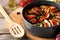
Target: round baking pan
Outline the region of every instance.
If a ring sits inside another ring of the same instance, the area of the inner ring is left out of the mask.
[[[40,37],[50,38],[55,37],[57,37],[55,36],[59,33],[60,29],[60,25],[53,27],[43,28],[45,27],[39,27],[35,26],[29,22],[27,20],[24,16],[26,10],[31,8],[35,6],[45,5],[54,6],[58,8],[60,11],[60,5],[54,2],[50,1],[38,1],[30,3],[23,8],[22,15],[24,19],[24,23],[27,31],[28,31],[33,35]]]

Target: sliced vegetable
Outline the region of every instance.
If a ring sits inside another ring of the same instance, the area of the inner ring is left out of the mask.
[[[56,18],[60,18],[60,16],[56,16]]]
[[[51,25],[48,20],[44,20],[45,24],[46,24],[45,27],[51,27]]]
[[[33,8],[32,7],[32,11],[36,12],[35,13],[35,15],[40,15],[41,11],[40,13],[38,12]]]
[[[41,22],[39,27],[43,27],[43,24]]]
[[[42,23],[45,18],[43,15],[42,17],[40,17],[38,21],[41,23]]]
[[[49,13],[50,10],[49,9],[50,6],[48,6],[42,5],[41,8],[43,8],[45,13]]]
[[[31,14],[33,15],[37,12],[33,10],[34,11],[30,10],[27,10],[28,14]]]
[[[45,17],[48,18],[49,18],[50,14],[46,13]]]
[[[49,27],[48,23],[44,23],[44,27]]]
[[[47,18],[49,18],[50,14],[46,13],[45,15],[39,18],[39,22],[41,22]]]
[[[49,20],[49,21],[53,27],[53,25],[52,20]]]
[[[50,12],[49,8],[45,8],[44,11],[45,13],[49,13]]]
[[[41,8],[45,9],[46,8],[47,9],[51,6],[42,5]]]
[[[38,7],[34,7],[34,11],[35,10],[40,13],[41,11],[42,10]]]
[[[25,14],[25,17],[29,19],[32,19],[37,17],[34,15],[29,15]]]
[[[50,6],[50,12],[53,12],[58,9],[54,6]]]
[[[35,19],[30,19],[32,20],[27,20],[32,23],[37,23],[37,20]]]
[[[53,26],[57,26],[57,21],[56,20],[52,20]]]
[[[49,20],[52,26],[57,26],[58,24],[59,23],[55,20]]]
[[[55,15],[60,15],[60,12],[56,12]]]
[[[60,18],[55,18],[52,20],[55,20],[59,22],[60,22]]]

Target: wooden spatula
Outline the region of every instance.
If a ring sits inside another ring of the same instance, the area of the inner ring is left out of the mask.
[[[16,37],[17,38],[23,37],[24,33],[24,30],[21,25],[18,24],[12,21],[10,18],[1,5],[0,6],[0,11],[1,13],[10,24],[9,26],[9,30],[12,36]]]

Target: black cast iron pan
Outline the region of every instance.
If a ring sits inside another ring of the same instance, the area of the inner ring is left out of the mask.
[[[55,37],[57,37],[55,36],[59,33],[60,29],[60,25],[53,27],[43,28],[45,27],[39,27],[35,26],[27,21],[23,14],[25,14],[25,12],[26,10],[31,8],[35,6],[45,5],[56,6],[60,11],[60,5],[54,2],[50,1],[35,1],[37,2],[33,2],[25,6],[22,12],[22,15],[24,19],[24,23],[27,30],[29,32],[33,35],[40,37],[50,38]]]

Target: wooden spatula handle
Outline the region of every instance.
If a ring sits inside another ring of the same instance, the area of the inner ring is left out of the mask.
[[[0,11],[1,13],[10,24],[12,21],[10,18],[1,5],[0,6]]]

